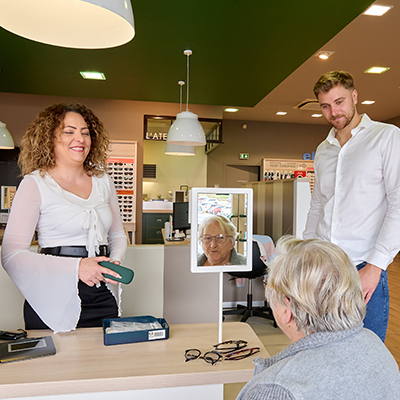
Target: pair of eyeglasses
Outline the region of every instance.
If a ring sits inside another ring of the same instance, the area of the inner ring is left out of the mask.
[[[252,347],[254,348],[249,348],[237,351],[236,351],[225,356],[224,355],[224,360],[240,360],[248,357],[261,351],[259,347]]]
[[[201,351],[197,349],[187,349],[189,350],[185,350],[185,362],[198,359],[204,359],[204,361],[212,365],[214,365],[223,358],[222,357],[221,355],[215,351],[211,351],[207,352],[203,355],[201,355]]]
[[[241,340],[230,340],[214,345],[213,346],[215,351],[221,354],[225,354],[230,353],[236,350],[239,350],[247,346],[247,341]]]
[[[216,244],[225,243],[228,237],[233,237],[228,235],[222,234],[220,234],[218,235],[213,236],[209,235],[202,235],[200,238],[201,242],[205,244],[207,244],[211,243],[214,238],[215,242]]]
[[[204,355],[201,355],[201,351],[198,349],[191,349],[185,350],[185,362],[186,362],[198,359],[202,359],[209,364],[214,365],[219,361],[225,360],[230,361],[241,360],[261,351],[259,347],[254,347],[252,348],[238,350],[226,355],[223,355],[219,352],[214,350],[204,353]]]

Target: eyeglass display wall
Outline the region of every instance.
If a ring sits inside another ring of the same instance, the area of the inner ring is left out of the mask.
[[[305,178],[309,178],[311,193],[313,190],[315,178],[314,168],[314,164],[313,160],[280,159],[268,159],[264,158],[262,161],[262,180],[264,181],[277,180],[299,178],[297,179]]]
[[[126,141],[122,142],[114,141],[111,143],[109,157],[107,160],[107,171],[113,180],[116,189],[122,222],[124,227],[129,234],[130,242],[135,244],[136,220],[136,206],[137,176],[136,161],[137,153],[137,142],[130,142]]]

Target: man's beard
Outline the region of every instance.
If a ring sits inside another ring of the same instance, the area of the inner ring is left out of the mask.
[[[344,129],[346,127],[350,124],[353,119],[355,115],[355,107],[353,107],[347,114],[337,115],[335,117],[345,117],[342,120],[335,123],[336,122],[331,120],[335,118],[333,117],[332,118],[332,119],[328,121],[335,129],[340,130]]]

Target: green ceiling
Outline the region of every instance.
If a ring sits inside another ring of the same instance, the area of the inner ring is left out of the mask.
[[[182,50],[190,49],[194,52],[190,59],[190,103],[214,105],[254,106],[308,58],[371,4],[372,0],[333,0],[329,1],[313,0],[170,0],[132,0],[137,36],[129,43],[117,48],[101,50],[81,50],[60,48],[33,42],[10,33],[0,27],[0,92],[150,101],[179,102],[179,91],[178,80],[186,80],[186,58]],[[78,75],[81,70],[93,70],[105,72],[107,81],[85,81]],[[74,21],[65,21],[59,15],[60,23],[69,25],[74,30]]]

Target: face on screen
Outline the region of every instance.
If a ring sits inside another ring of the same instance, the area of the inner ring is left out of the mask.
[[[197,192],[193,192],[192,205],[192,216],[195,211],[196,213],[197,230],[192,224],[192,242],[196,252],[195,254],[197,271],[192,272],[204,272],[200,269],[215,269],[222,266],[225,271],[241,270],[245,271],[248,260],[249,251],[248,247],[249,227],[249,197],[247,193],[233,193],[226,189],[227,193],[222,193],[220,188],[218,193]],[[242,269],[235,267],[230,269],[230,266],[243,266]]]

